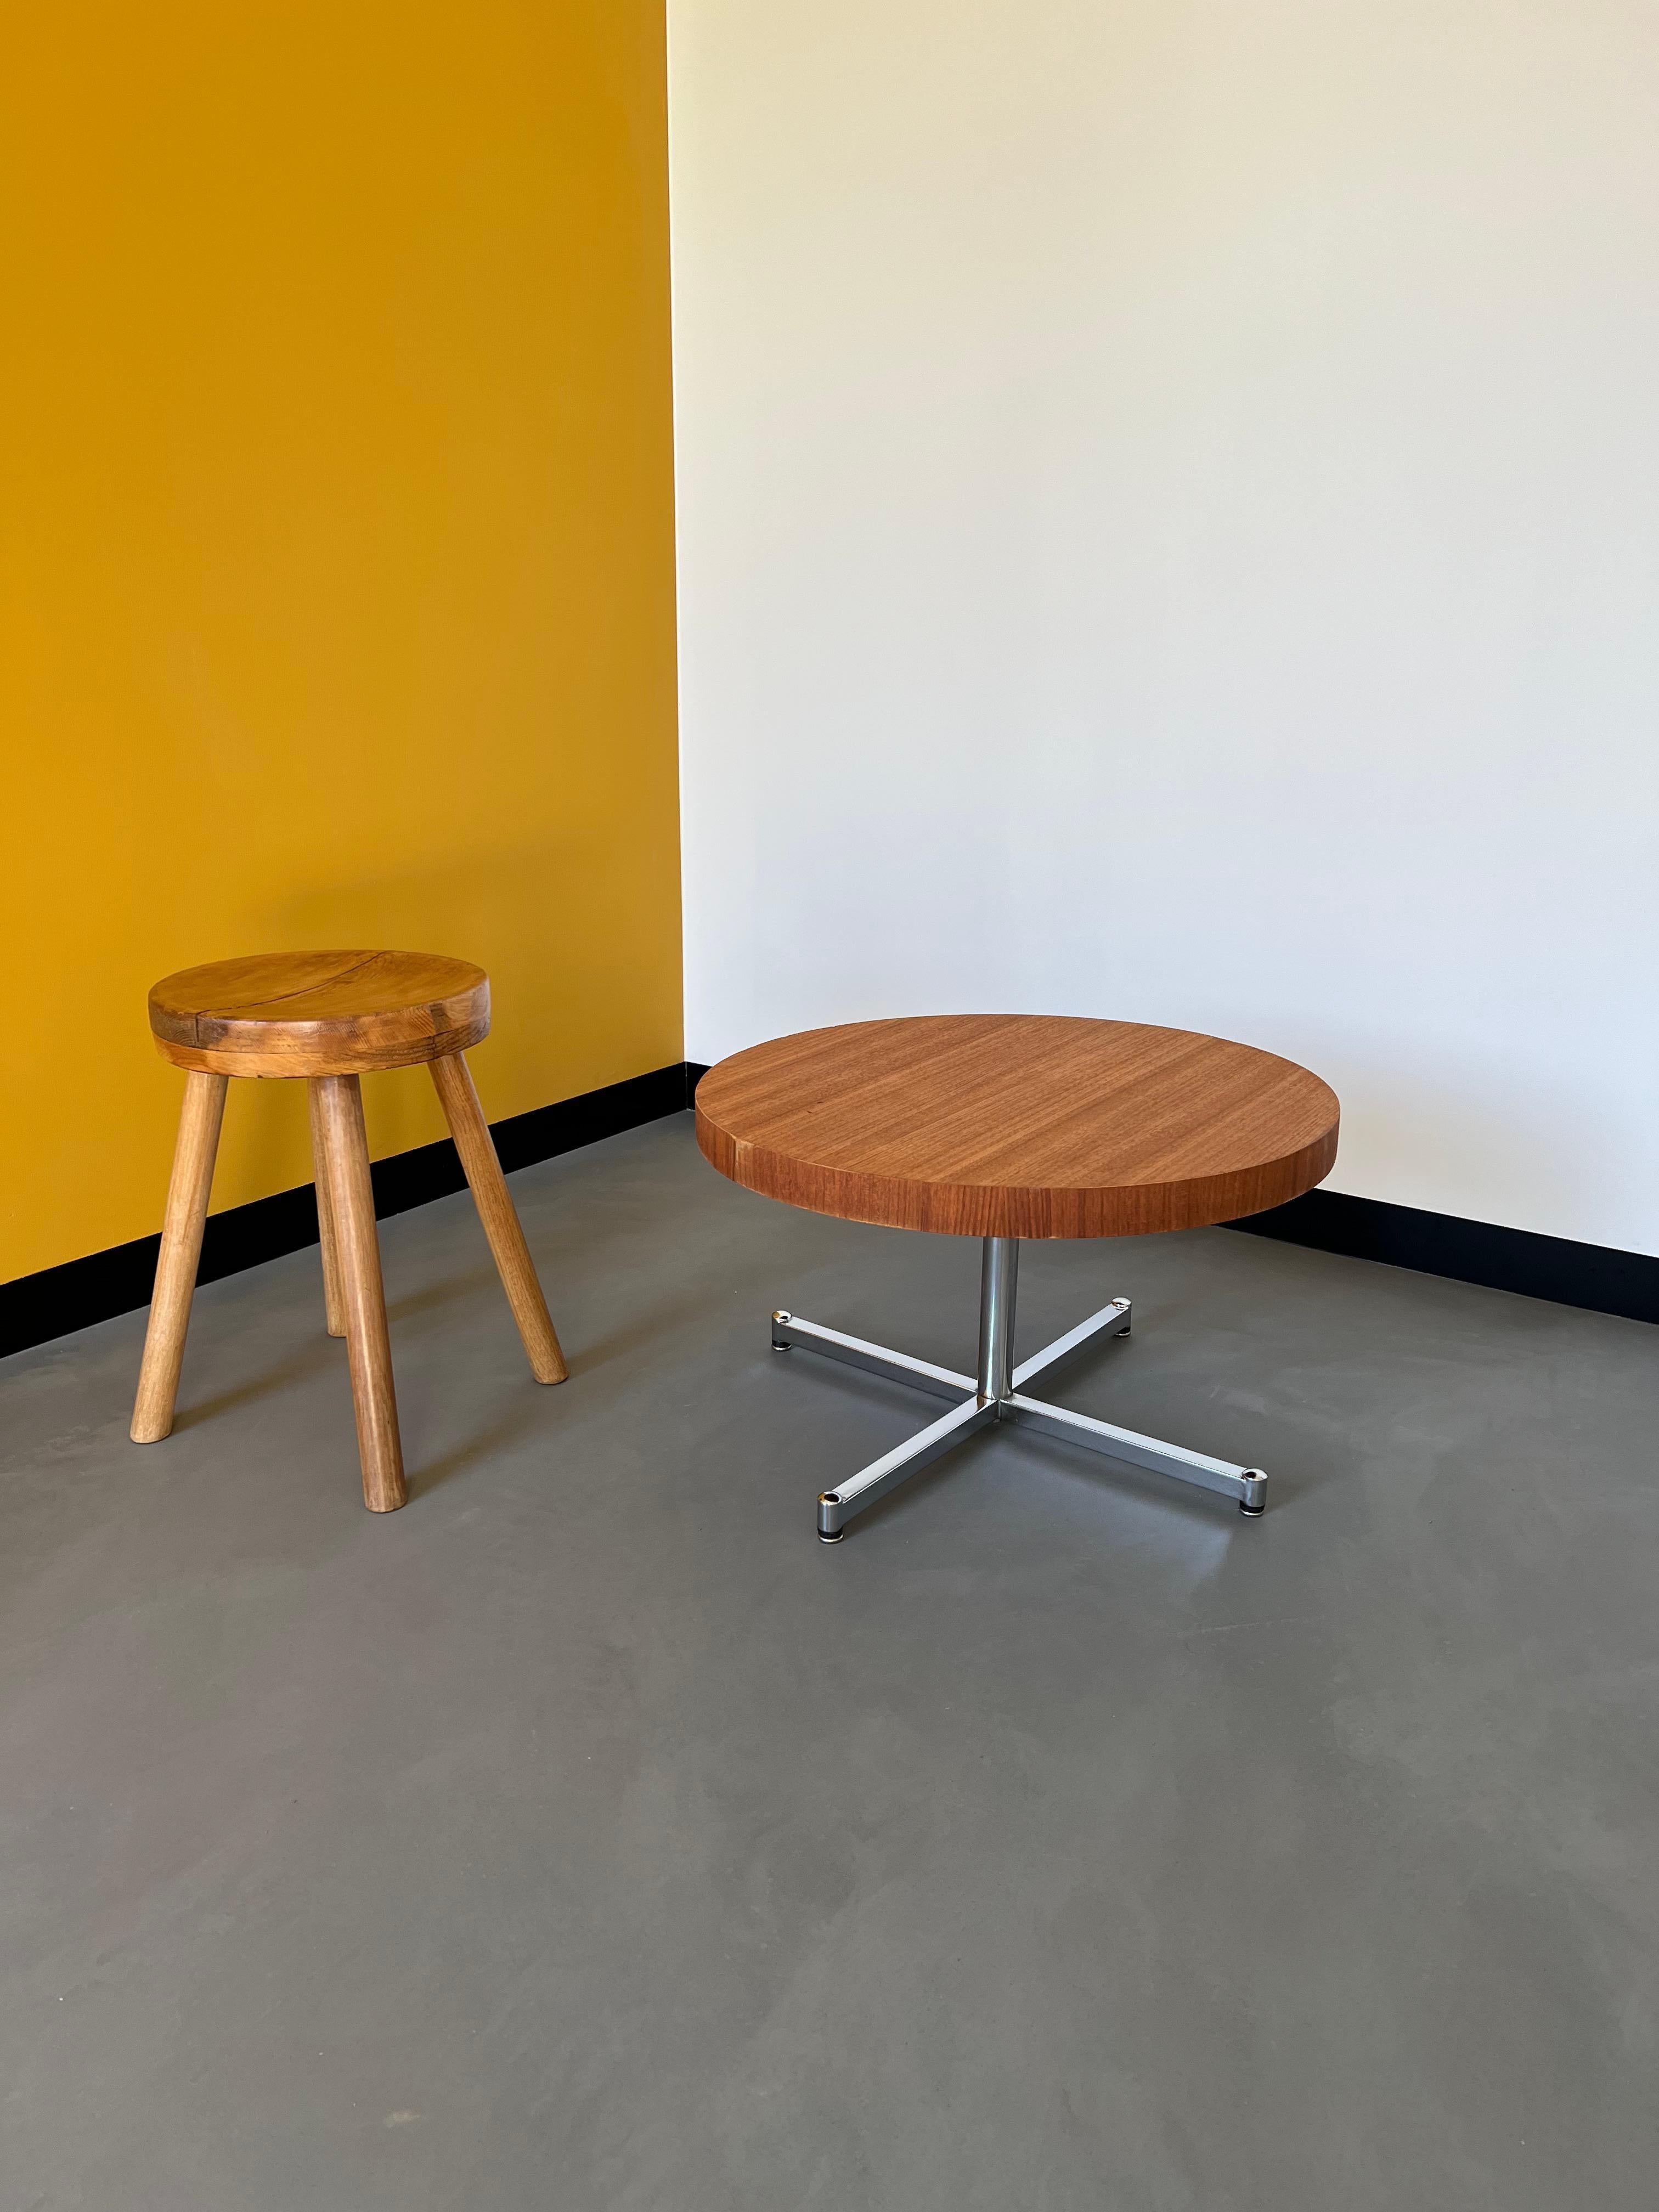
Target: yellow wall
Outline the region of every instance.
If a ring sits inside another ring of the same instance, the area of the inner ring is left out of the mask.
[[[0,1135],[8,1190],[0,1279],[37,1269],[158,1227],[181,1079],[154,1055],[143,1012],[148,984],[177,966],[266,948],[384,945],[457,952],[490,969],[497,1030],[473,1059],[486,1109],[495,1119],[681,1058],[663,0],[62,0],[14,16],[0,85],[0,198],[6,231],[0,363],[0,681],[5,755],[0,907],[10,1001]],[[233,1085],[216,1207],[309,1180],[301,1085]],[[391,1152],[442,1133],[427,1078],[414,1070],[366,1082],[373,1148]]]

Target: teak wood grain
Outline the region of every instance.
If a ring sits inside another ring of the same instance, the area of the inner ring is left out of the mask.
[[[493,1139],[465,1060],[457,1054],[433,1061],[431,1074],[536,1381],[550,1386],[567,1379],[568,1370],[520,1224],[507,1188]]]
[[[228,1087],[226,1077],[195,1071],[187,1077],[139,1382],[130,1435],[138,1443],[159,1442],[170,1434]]]
[[[392,1511],[405,1504],[406,1492],[360,1084],[356,1074],[319,1080],[317,1092],[328,1201],[336,1243],[365,1504],[371,1511]]]
[[[337,1239],[327,1174],[322,1102],[318,1083],[327,1079],[312,1079],[307,1084],[311,1135],[321,1258],[325,1287],[325,1324],[329,1335],[342,1339],[346,1334],[345,1313]]]
[[[724,1060],[702,1079],[695,1099],[698,1143],[708,1162],[738,1184],[804,1208],[864,1222],[945,1233],[1045,1239],[1139,1234],[1202,1225],[1250,1215],[1301,1194],[1327,1176],[1336,1157],[1340,1104],[1326,1083],[1297,1065],[1253,1048],[1199,1034],[1127,1023],[1062,1017],[966,1015],[884,1020],[809,1031],[760,1045]]]
[[[355,951],[257,955],[180,971],[155,985],[149,994],[149,1021],[158,1049],[167,1060],[185,1068],[248,1077],[325,1077],[422,1063],[466,1049],[482,1040],[489,1028],[489,987],[485,971],[471,963],[440,956],[396,951]]]

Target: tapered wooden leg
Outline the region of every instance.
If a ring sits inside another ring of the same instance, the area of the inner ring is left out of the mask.
[[[316,1079],[308,1082],[310,1121],[323,1273],[327,1334],[337,1338],[346,1335],[345,1310],[336,1233],[325,1160],[321,1107]]]
[[[133,1441],[147,1444],[170,1434],[228,1079],[226,1076],[191,1070],[187,1074],[140,1378],[130,1434]]]
[[[457,1054],[430,1062],[432,1075],[536,1380],[548,1385],[563,1381],[568,1373],[515,1208],[507,1191],[492,1138],[464,1056]]]
[[[338,1264],[365,1501],[370,1511],[390,1511],[404,1505],[406,1497],[359,1079],[354,1075],[317,1079],[313,1082]]]

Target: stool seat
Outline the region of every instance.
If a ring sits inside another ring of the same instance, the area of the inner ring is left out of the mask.
[[[155,985],[149,996],[149,1022],[158,1050],[167,1060],[186,1069],[227,1075],[272,1078],[338,1076],[429,1062],[468,1049],[489,1034],[489,985],[484,970],[471,962],[443,956],[391,951],[346,951],[260,955],[214,963],[177,972]]]

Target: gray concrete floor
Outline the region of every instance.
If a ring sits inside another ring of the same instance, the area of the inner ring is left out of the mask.
[[[132,1315],[0,1367],[7,1449],[0,1510],[0,2207],[101,2212],[514,2210],[1066,2212],[1584,2212],[1659,2199],[1658,1338],[1650,1328],[1215,1231],[1117,1245],[1026,1248],[1021,1341],[1029,1349],[1120,1290],[1135,1297],[1136,1335],[1074,1362],[1049,1395],[1272,1471],[1270,1512],[1249,1524],[1228,1504],[1014,1432],[976,1441],[820,1547],[813,1496],[939,1410],[894,1387],[766,1346],[771,1304],[963,1364],[972,1349],[977,1248],[797,1215],[722,1183],[676,1119],[514,1178],[574,1373],[556,1391],[531,1383],[468,1202],[452,1199],[383,1231],[412,1502],[386,1519],[361,1510],[343,1350],[324,1336],[314,1252],[210,1288],[198,1299],[175,1437],[141,1451],[124,1434],[144,1317]]]

